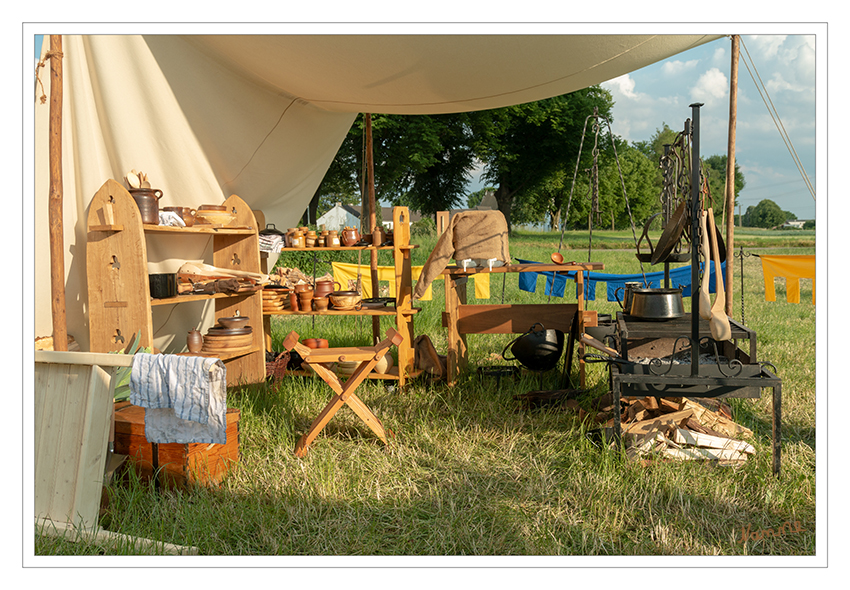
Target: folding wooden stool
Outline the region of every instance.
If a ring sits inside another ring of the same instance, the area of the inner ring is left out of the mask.
[[[294,331],[290,332],[282,344],[287,351],[296,350],[302,358],[302,362],[307,363],[333,390],[336,394],[313,422],[308,432],[301,437],[295,447],[295,456],[301,457],[305,456],[308,447],[342,406],[346,403],[364,423],[386,444],[386,431],[380,421],[354,392],[376,365],[388,352],[391,346],[400,344],[404,338],[395,330],[389,327],[386,338],[373,347],[350,347],[311,349],[300,343],[298,334]],[[329,364],[343,361],[360,362],[351,376],[344,382],[329,368]]]

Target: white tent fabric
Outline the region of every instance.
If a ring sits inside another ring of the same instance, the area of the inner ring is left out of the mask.
[[[88,350],[86,302],[86,211],[92,196],[107,179],[120,180],[132,168],[146,172],[153,186],[164,191],[160,206],[194,206],[218,203],[236,193],[278,227],[289,227],[297,222],[358,113],[421,114],[482,110],[548,98],[597,84],[718,38],[714,35],[85,35],[63,37],[63,172],[67,330]],[[50,105],[36,101],[35,257],[36,271],[35,332],[39,336],[52,334],[47,208],[49,186],[47,125]],[[173,272],[186,260],[211,262],[211,248],[201,240],[178,237],[160,238],[147,242],[150,272]],[[165,305],[154,311],[155,345],[163,351],[181,350],[184,336],[202,314],[211,322],[211,305],[207,309],[175,314]],[[39,76],[49,96],[49,67]]]

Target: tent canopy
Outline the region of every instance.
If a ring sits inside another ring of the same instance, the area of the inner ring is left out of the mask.
[[[69,332],[87,349],[85,249],[87,207],[93,195],[107,179],[120,180],[131,168],[144,171],[154,186],[164,191],[160,206],[194,206],[221,202],[232,193],[240,196],[279,228],[296,224],[358,113],[429,114],[490,109],[552,97],[606,81],[721,37],[717,35],[547,35],[80,35],[63,37],[64,100],[63,105],[63,160],[66,302]],[[36,335],[51,334],[48,234],[48,106],[36,99]],[[148,246],[150,272],[174,272],[184,260],[210,261],[209,246],[158,240]],[[197,327],[197,320],[181,325],[163,309],[163,313],[159,348],[167,352],[172,334],[179,335],[173,345],[179,350],[186,327]],[[49,93],[49,74],[40,76]]]

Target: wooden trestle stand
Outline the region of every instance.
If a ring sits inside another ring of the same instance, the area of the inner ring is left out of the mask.
[[[282,344],[287,351],[295,350],[302,358],[302,362],[308,364],[333,390],[336,394],[313,422],[308,432],[301,437],[295,447],[295,455],[300,458],[305,455],[309,446],[336,413],[344,404],[348,404],[358,417],[386,444],[387,440],[387,432],[380,421],[354,392],[376,365],[388,352],[391,346],[400,344],[404,339],[395,329],[389,328],[385,339],[371,347],[349,347],[314,349],[309,348],[299,342],[299,335],[294,331],[290,332]],[[342,361],[360,362],[352,375],[344,382],[329,368],[329,364]]]

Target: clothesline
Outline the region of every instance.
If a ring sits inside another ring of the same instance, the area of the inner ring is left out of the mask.
[[[615,291],[619,288],[624,288],[626,282],[637,282],[644,283],[644,275],[648,284],[646,286],[655,288],[663,286],[664,276],[664,271],[646,273],[624,274],[609,274],[590,271],[586,271],[584,283],[585,287],[584,299],[588,301],[595,301],[597,282],[603,282],[607,284],[606,295],[608,301],[617,301]],[[577,271],[556,272],[552,271],[530,271],[519,274],[519,289],[528,292],[535,292],[537,284],[538,275],[546,276],[545,295],[563,297],[567,281],[575,281]],[[674,288],[683,287],[683,297],[689,297],[691,293],[691,265],[669,270],[670,286]],[[710,275],[709,286],[709,292],[716,292],[714,265],[712,261],[709,268]],[[521,264],[540,264],[539,262],[517,259]],[[721,271],[725,273],[725,260],[721,265]],[[700,270],[705,266],[701,263]]]

